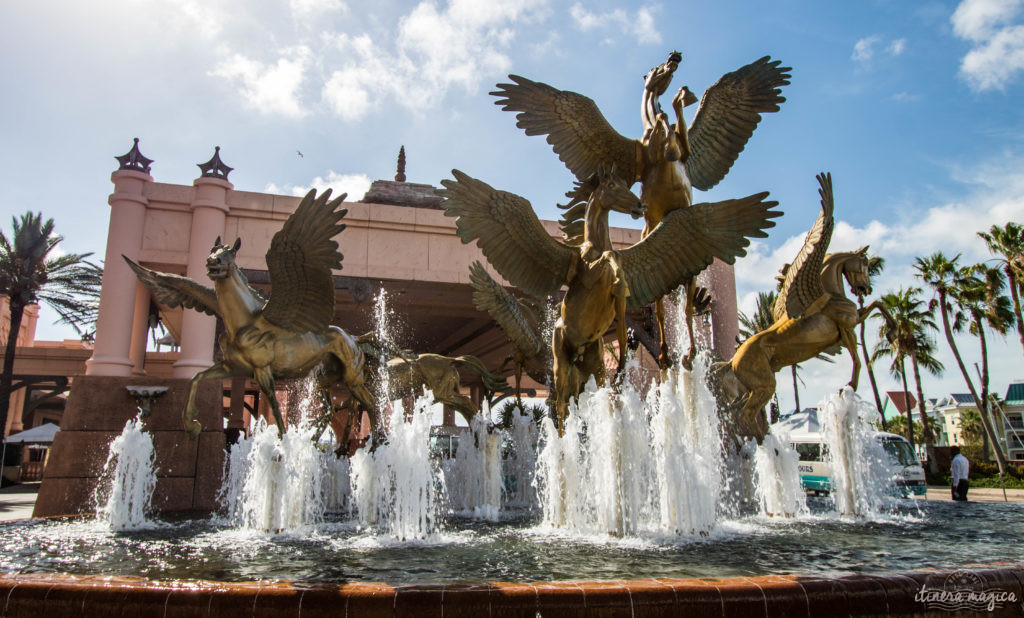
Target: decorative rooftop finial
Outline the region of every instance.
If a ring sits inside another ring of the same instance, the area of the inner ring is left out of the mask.
[[[218,179],[228,180],[228,174],[234,169],[224,164],[219,155],[220,146],[216,146],[214,156],[208,161],[201,164],[197,164],[201,171],[201,177],[220,178]]]
[[[404,145],[402,145],[398,155],[397,172],[395,176],[395,181],[400,182],[405,182],[406,180],[405,170],[406,164],[406,158],[404,149]]]
[[[136,137],[132,148],[125,154],[114,158],[119,162],[119,170],[130,170],[139,171],[149,174],[153,160],[148,158],[141,154],[138,145],[140,139]]]

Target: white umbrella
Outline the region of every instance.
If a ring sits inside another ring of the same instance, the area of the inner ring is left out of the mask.
[[[3,443],[3,447],[0,451],[0,472],[2,472],[6,451],[6,444],[45,444],[49,445],[53,442],[55,434],[60,430],[56,424],[50,423],[46,423],[37,427],[8,436]]]

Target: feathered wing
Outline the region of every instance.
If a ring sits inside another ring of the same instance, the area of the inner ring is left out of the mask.
[[[804,243],[793,262],[786,268],[780,291],[775,303],[773,313],[775,320],[800,317],[805,309],[824,293],[821,281],[821,272],[824,258],[829,245],[834,226],[833,211],[834,207],[831,174],[823,173],[817,176],[821,201],[821,212],[806,237]]]
[[[688,132],[692,152],[685,165],[692,187],[707,191],[723,179],[751,136],[764,113],[776,112],[785,98],[780,95],[781,87],[789,83],[791,68],[779,66],[781,62],[766,56],[724,76],[704,93]]]
[[[545,135],[558,157],[577,178],[584,179],[597,172],[602,165],[606,170],[615,167],[616,174],[630,185],[640,179],[638,166],[640,142],[623,136],[613,129],[591,99],[575,92],[559,90],[548,85],[515,75],[508,75],[514,83],[497,84],[498,90],[489,93],[501,98],[494,102],[504,110],[517,112],[517,126],[523,129],[527,135]]]
[[[190,309],[194,309],[215,316],[219,316],[219,306],[215,290],[205,286],[187,277],[175,274],[158,272],[146,268],[121,255],[140,280],[159,303],[172,308],[180,305]]]
[[[265,319],[278,326],[298,333],[325,331],[334,317],[335,294],[332,270],[341,268],[343,258],[333,237],[346,228],[340,221],[348,211],[344,209],[338,210],[346,195],[330,200],[331,189],[316,197],[316,190],[311,190],[273,238],[266,257],[273,292],[263,312]]]
[[[656,301],[709,266],[715,257],[732,264],[736,257],[745,255],[745,249],[751,237],[766,238],[765,230],[775,226],[773,219],[783,213],[771,209],[779,204],[774,201],[765,201],[769,193],[763,192],[748,197],[715,203],[703,203],[673,211],[646,237],[634,246],[619,252],[619,259],[629,290],[628,306],[633,307],[646,306]]]
[[[445,199],[442,203],[446,216],[458,217],[457,232],[464,244],[476,241],[491,265],[507,280],[528,294],[543,297],[553,294],[566,282],[571,268],[579,258],[577,251],[554,240],[546,231],[527,200],[514,194],[498,190],[457,170],[452,170],[456,180],[442,180],[443,189],[438,189],[436,193]]]
[[[473,289],[473,301],[476,308],[489,314],[512,341],[517,348],[529,357],[540,354],[545,344],[537,329],[538,320],[531,310],[522,303],[510,292],[491,277],[480,262],[474,261],[470,266],[470,282]]]

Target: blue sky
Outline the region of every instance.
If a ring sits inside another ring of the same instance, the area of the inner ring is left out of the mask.
[[[675,48],[684,54],[672,87],[686,84],[699,95],[723,74],[767,54],[794,68],[782,110],[765,118],[724,182],[696,200],[715,201],[768,189],[786,212],[769,239],[755,244],[736,268],[744,310],[751,308],[754,292],[772,286],[775,270],[794,255],[818,210],[814,173],[833,172],[839,223],[832,248],[851,249],[869,243],[890,262],[876,292],[912,283],[912,258],[941,249],[973,262],[989,257],[974,232],[1011,220],[1024,221],[1024,126],[1020,102],[1024,83],[1024,0],[814,2],[809,0],[627,3],[606,1],[513,0],[508,2],[303,0],[270,3],[235,0],[97,1],[0,4],[0,72],[6,96],[0,97],[0,201],[5,229],[10,215],[33,209],[55,218],[68,251],[104,251],[114,161],[138,136],[157,181],[188,184],[218,144],[238,190],[300,192],[311,186],[334,185],[359,197],[372,179],[391,179],[399,145],[407,147],[409,181],[438,184],[454,167],[530,199],[542,217],[552,218],[571,177],[540,137],[526,137],[486,93],[512,72],[593,97],[610,122],[624,135],[638,137],[641,77]],[[850,362],[844,358],[835,366],[808,364],[803,404],[845,383]],[[1024,375],[1022,351],[1013,336],[992,351],[996,388]],[[925,381],[929,396],[964,390],[951,362],[944,378]],[[39,337],[73,336],[43,317]],[[789,387],[779,388],[784,407],[793,403]]]

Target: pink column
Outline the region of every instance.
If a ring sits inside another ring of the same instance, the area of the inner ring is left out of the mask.
[[[150,293],[141,282],[137,282],[131,335],[130,354],[130,359],[133,365],[132,375],[146,375],[144,367],[148,333],[148,323],[150,299]]]
[[[738,306],[734,270],[732,265],[716,259],[706,271],[701,276],[702,284],[709,287],[713,300],[711,309],[712,329],[712,348],[721,357],[726,360],[731,359],[736,347],[736,338],[739,334],[738,325]]]
[[[227,194],[234,186],[222,178],[200,177],[194,181],[195,192],[191,206],[192,214],[187,270],[187,276],[206,285],[212,285],[207,275],[206,261],[217,237],[223,236],[226,216],[228,211]],[[195,374],[212,365],[216,324],[216,318],[194,310],[187,309],[183,311],[179,359],[174,365],[174,378],[192,378]]]
[[[146,172],[120,168],[111,175],[115,188],[108,200],[111,208],[96,334],[93,356],[86,362],[86,375],[130,376],[133,364],[129,358],[137,278],[120,256],[124,255],[137,262],[142,244],[147,201],[144,187],[154,179]]]

